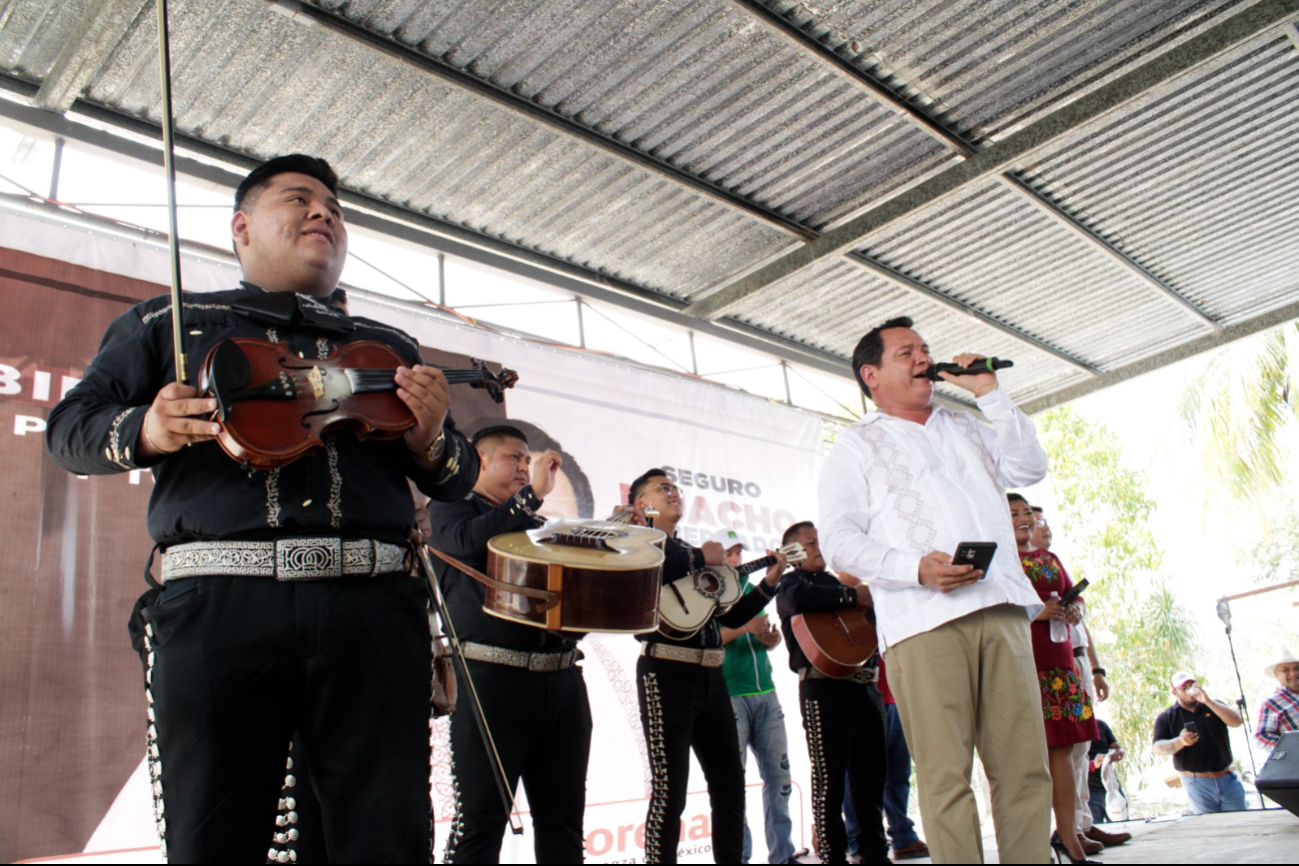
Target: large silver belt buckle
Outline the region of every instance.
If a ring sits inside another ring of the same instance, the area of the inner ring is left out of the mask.
[[[280,581],[292,581],[342,577],[343,573],[342,540],[338,538],[283,538],[275,540],[276,579]]]

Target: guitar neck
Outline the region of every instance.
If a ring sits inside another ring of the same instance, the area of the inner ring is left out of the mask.
[[[758,570],[767,568],[777,561],[775,557],[768,556],[741,565],[736,568],[737,573],[742,576],[747,575]]]

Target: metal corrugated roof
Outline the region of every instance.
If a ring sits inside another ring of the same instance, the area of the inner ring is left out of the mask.
[[[678,309],[702,310],[718,288],[778,266],[793,273],[725,307],[729,321],[783,346],[846,358],[861,331],[885,317],[911,311],[939,349],[973,347],[1023,359],[1006,381],[1016,397],[1040,403],[1241,332],[1299,302],[1293,100],[1299,55],[1282,28],[1299,14],[1286,0],[1191,2],[1168,0],[820,0],[463,0],[457,3],[416,0],[171,0],[176,122],[181,134],[247,160],[298,150],[317,153],[338,167],[348,189],[493,246]],[[57,111],[76,105],[103,118],[157,122],[159,97],[152,4],[138,0],[12,0],[0,8],[0,69],[9,89]],[[977,182],[960,184],[845,248],[847,252],[808,268],[804,244],[916,193],[982,152],[1148,72],[1147,61],[1215,44],[1226,50],[1140,85],[1100,119],[1079,124]]]

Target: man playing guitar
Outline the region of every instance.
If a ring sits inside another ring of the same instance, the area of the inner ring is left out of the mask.
[[[785,532],[781,543],[800,542],[808,558],[780,581],[777,607],[789,652],[791,669],[799,675],[800,704],[812,768],[814,834],[818,855],[824,863],[846,863],[847,841],[840,805],[844,802],[845,772],[858,827],[858,848],[862,863],[889,863],[882,816],[886,760],[883,706],[874,685],[876,670],[872,659],[851,677],[836,680],[814,669],[795,637],[791,621],[798,614],[825,613],[870,605],[869,589],[864,585],[850,586],[826,570],[815,526],[808,521],[792,525]]]
[[[751,620],[771,599],[787,563],[783,555],[773,554],[776,560],[753,590],[724,612],[717,609],[701,629],[684,639],[671,639],[658,632],[637,636],[644,643],[637,667],[640,712],[651,764],[652,788],[645,829],[645,862],[650,863],[676,863],[681,814],[685,806],[691,748],[704,772],[712,808],[713,854],[716,863],[739,863],[742,859],[744,816],[744,769],[741,761],[734,713],[722,669],[725,656],[719,625],[737,629]],[[653,525],[667,534],[663,579],[665,585],[705,566],[724,566],[726,553],[719,542],[707,542],[697,549],[674,536],[684,513],[680,489],[668,480],[663,469],[649,469],[631,484],[628,503],[640,509],[658,511]]]
[[[438,578],[510,790],[514,792],[521,776],[532,814],[537,863],[574,863],[582,861],[586,778],[592,727],[590,707],[575,636],[564,635],[491,616],[483,611],[484,585],[448,565]],[[488,541],[501,534],[533,529],[545,522],[535,514],[554,487],[561,460],[556,451],[544,451],[533,462],[525,436],[517,427],[501,425],[480,430],[472,439],[482,467],[472,492],[461,501],[429,503],[433,532],[430,545],[481,571],[487,569]],[[467,705],[451,716],[452,769],[457,805],[445,853],[446,863],[498,863],[507,818],[496,786],[491,755]]]

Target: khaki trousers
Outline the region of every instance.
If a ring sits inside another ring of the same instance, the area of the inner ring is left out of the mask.
[[[887,650],[888,679],[917,769],[918,799],[933,863],[983,863],[983,846],[976,801],[970,782],[976,746],[990,783],[993,816],[1000,863],[1048,863],[1052,794],[1039,689],[1027,617],[1022,607],[1006,604],[980,610],[899,642]]]

